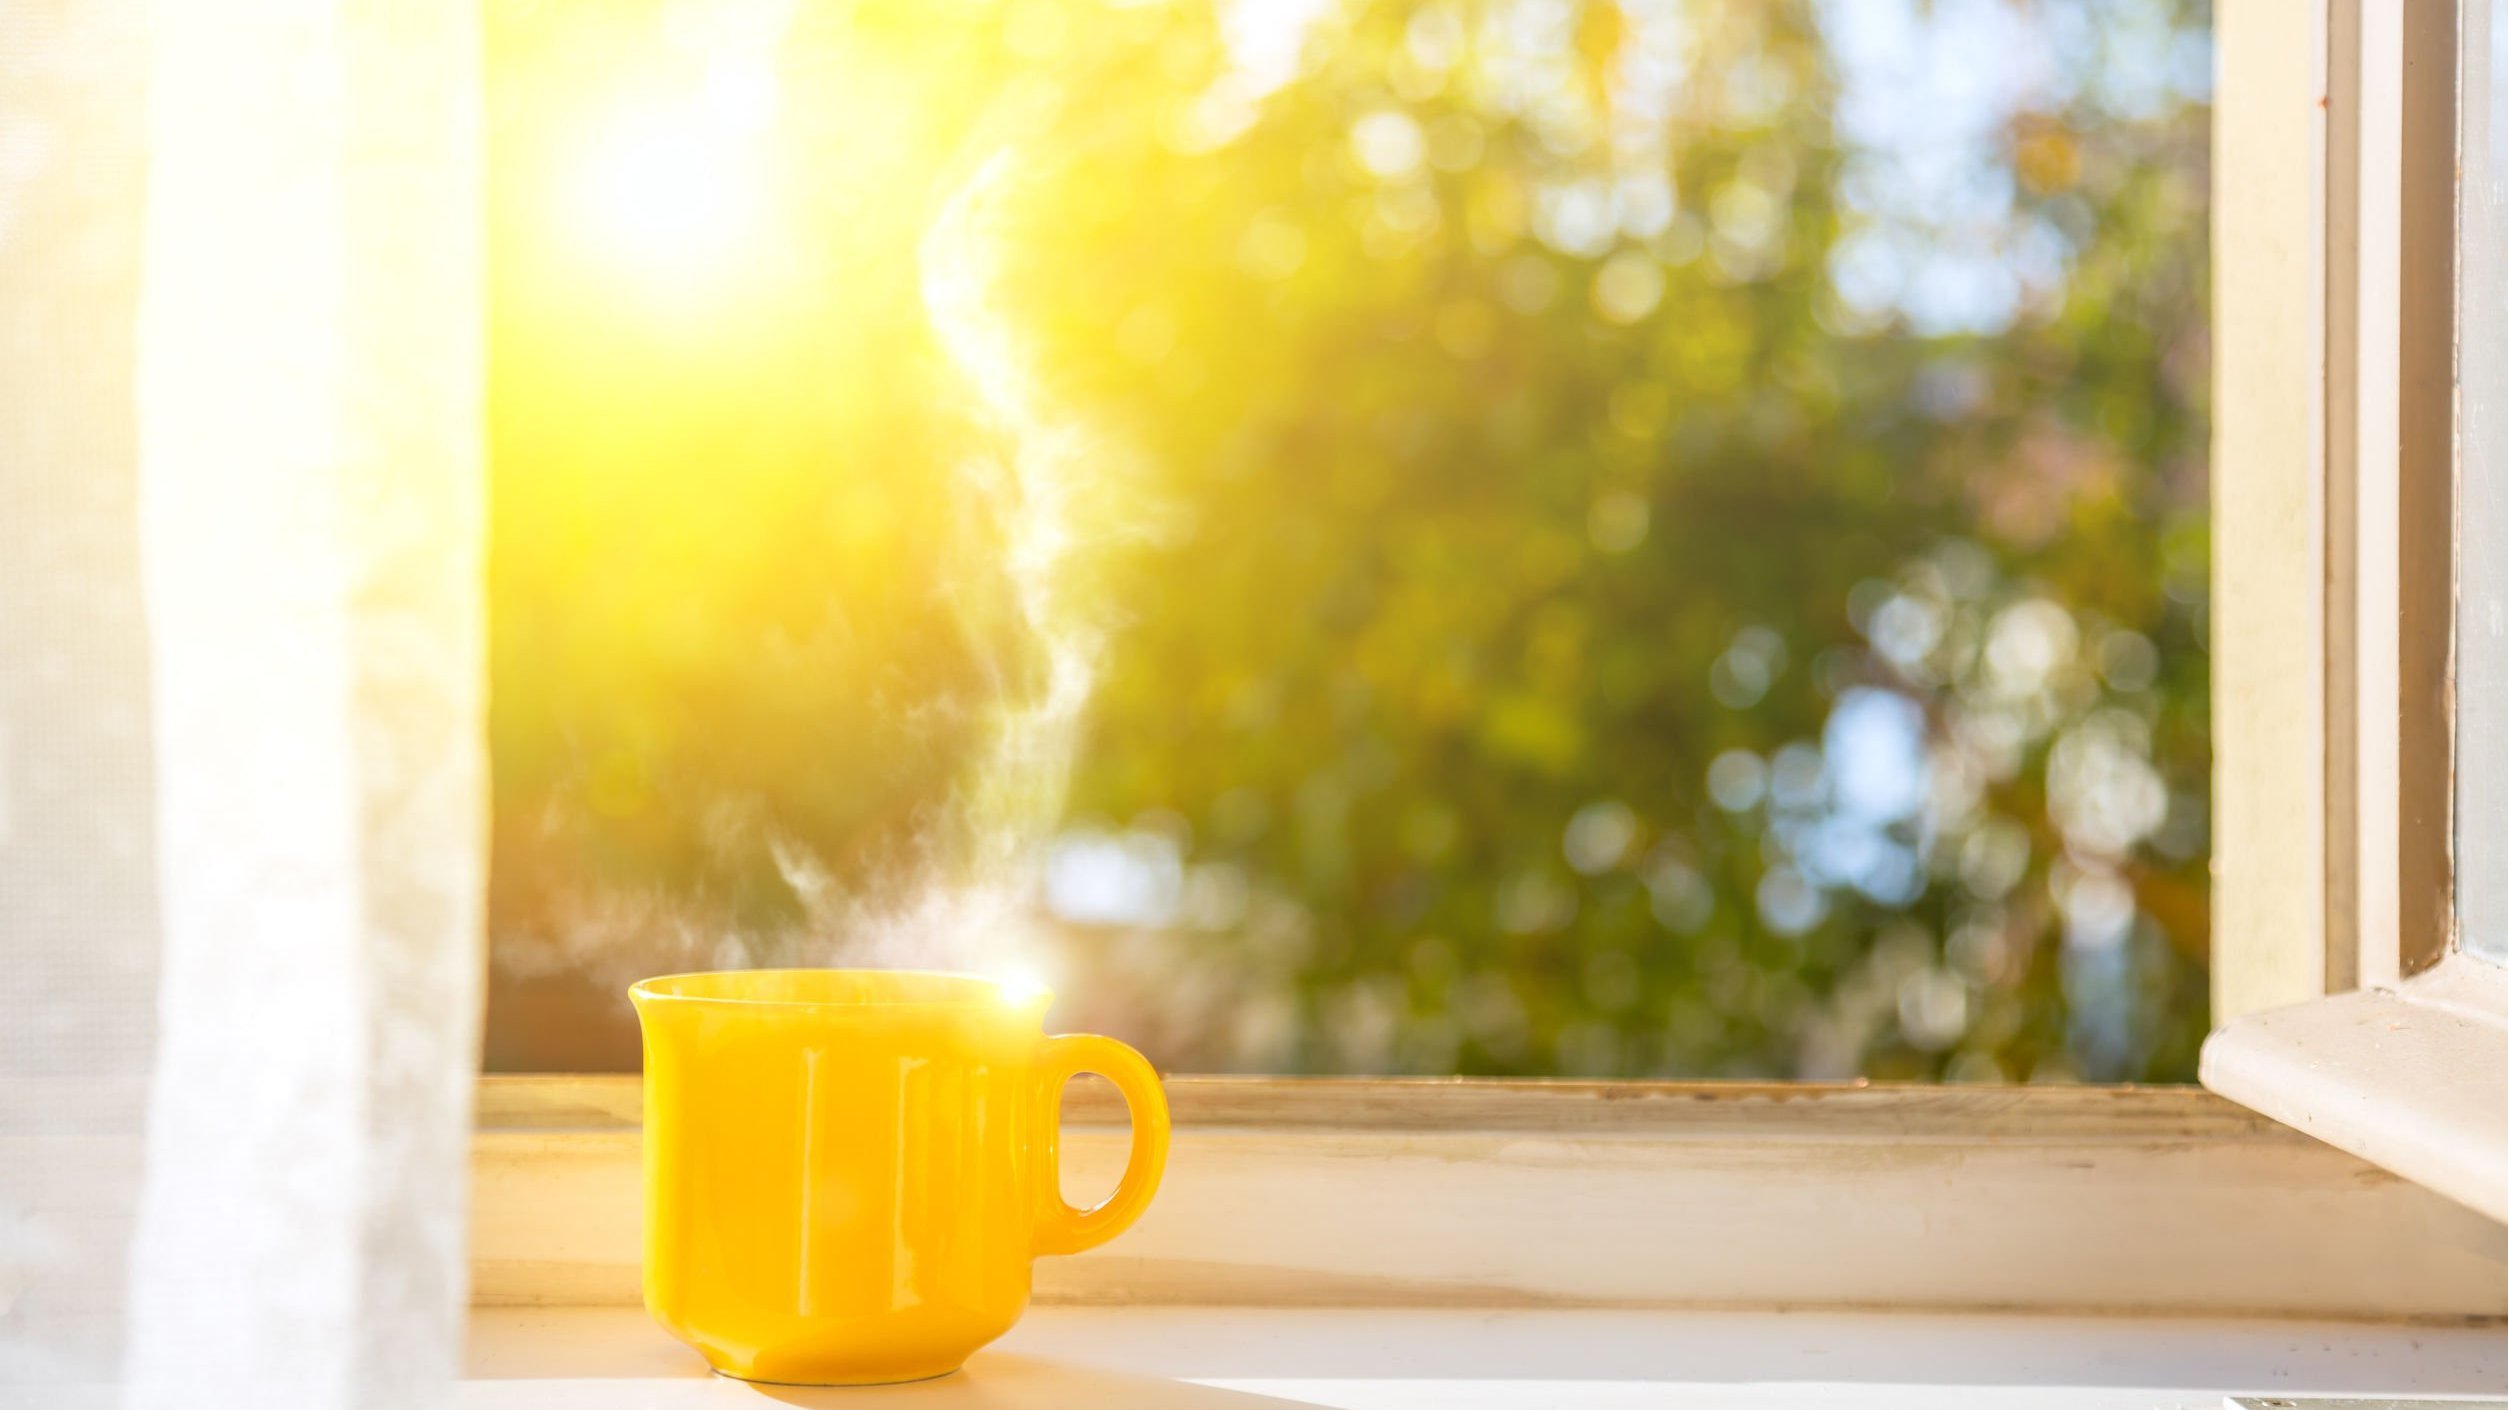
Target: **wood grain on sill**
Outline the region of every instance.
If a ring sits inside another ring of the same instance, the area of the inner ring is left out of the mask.
[[[1670,1138],[1740,1135],[1779,1141],[2258,1141],[2277,1143],[2300,1139],[2279,1124],[2195,1087],[2071,1086],[2035,1087],[1640,1081],[1542,1081],[1434,1078],[1309,1078],[1185,1076],[1165,1080],[1175,1123],[1205,1129],[1525,1132]],[[481,1129],[615,1129],[640,1125],[641,1080],[633,1075],[545,1076],[487,1076],[480,1085],[478,1119]],[[1065,1095],[1065,1120],[1079,1125],[1120,1125],[1126,1119],[1119,1098],[1099,1083],[1079,1083]]]

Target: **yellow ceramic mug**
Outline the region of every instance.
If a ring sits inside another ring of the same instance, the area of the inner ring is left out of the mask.
[[[783,970],[704,973],[645,980],[631,989],[644,1034],[645,1298],[652,1315],[722,1373],[749,1380],[812,1385],[895,1382],[944,1375],[1010,1327],[1027,1304],[1033,1255],[1079,1252],[1110,1239],[1138,1218],[1158,1185],[1170,1140],[1167,1109],[1157,1074],[1136,1050],[1106,1037],[1041,1035],[1047,995],[972,976],[888,971]],[[1081,1071],[1111,1078],[1132,1109],[1133,1137],[1127,1168],[1111,1197],[1083,1212],[1060,1195],[1056,1141],[1061,1089]]]

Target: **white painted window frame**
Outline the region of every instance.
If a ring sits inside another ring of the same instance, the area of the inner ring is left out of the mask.
[[[2216,119],[2216,876],[2215,1021],[2201,1064],[2206,1086],[2498,1219],[2508,1219],[2508,1111],[2482,1077],[2508,1068],[2508,971],[2459,952],[2452,904],[2457,6],[2454,0],[2330,0],[2311,8],[2240,0],[2221,14],[2222,89]]]
[[[2387,1021],[2439,1052],[2508,1040],[2483,980],[2450,962],[2407,981],[2443,940],[2445,805],[2409,780],[2444,768],[2444,693],[2425,688],[2448,637],[2422,610],[2448,571],[2413,546],[2445,516],[2444,435],[2432,451],[2430,397],[2445,402],[2444,285],[2405,284],[2400,253],[2435,238],[2404,197],[2426,192],[2432,169],[2377,161],[2430,113],[2405,106],[2404,64],[2437,62],[2426,0],[2220,0],[2216,122],[2217,1014],[2230,1021],[2205,1052],[2215,1088],[2359,1153],[2346,1154],[2198,1089],[1170,1078],[1176,1137],[1165,1186],[1141,1224],[1102,1251],[1038,1264],[1040,1302],[1224,1305],[1753,1306],[2457,1319],[2508,1317],[2508,1231],[2488,1218],[2508,1185],[2468,1158],[2465,1133],[2502,1118],[2460,1106],[2387,1102],[2406,1068]],[[640,1087],[635,1077],[487,1077],[473,1152],[472,1294],[484,1306],[631,1304],[638,1300]],[[1074,1192],[1110,1183],[1127,1139],[1111,1097],[1075,1088],[1064,1149]],[[2410,634],[2357,627],[2403,619]]]

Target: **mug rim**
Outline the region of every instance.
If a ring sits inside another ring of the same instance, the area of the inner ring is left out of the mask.
[[[1043,1007],[1051,1001],[1052,990],[1031,981],[968,971],[910,968],[782,966],[691,971],[647,977],[628,986],[632,1001],[805,1010],[884,1011],[973,1007],[990,1003],[1010,1008]],[[679,992],[667,987],[682,981],[714,980],[736,975],[766,977],[820,976],[885,981],[939,981],[952,991],[937,996],[828,998],[791,998]]]

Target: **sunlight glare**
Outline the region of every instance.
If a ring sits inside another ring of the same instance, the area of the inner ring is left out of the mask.
[[[1004,1002],[1013,1005],[1024,1005],[1046,998],[1051,992],[1045,976],[1037,967],[1024,963],[1012,963],[996,970],[994,975],[998,993]]]
[[[716,63],[694,100],[652,101],[619,112],[586,152],[575,192],[575,217],[592,241],[650,270],[684,273],[692,267],[721,261],[763,225],[766,183],[761,140],[772,122],[777,93],[772,71],[762,64]]]

